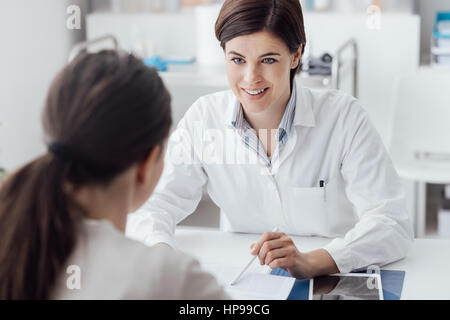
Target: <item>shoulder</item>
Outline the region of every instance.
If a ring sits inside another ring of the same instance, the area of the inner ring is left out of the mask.
[[[137,256],[133,258],[135,262],[132,273],[136,274],[134,287],[141,286],[142,296],[149,299],[223,299],[224,293],[214,277],[210,274],[203,271],[198,260],[178,250],[163,244],[158,244],[151,247],[143,245],[142,250]]]
[[[117,256],[122,261],[122,265],[133,270],[138,274],[142,274],[154,272],[159,276],[166,272],[177,271],[188,268],[188,266],[196,263],[195,259],[181,252],[175,250],[165,244],[160,244],[149,246],[136,240],[125,237],[124,235],[118,232],[110,232],[107,236],[103,237],[105,244],[117,251]]]
[[[68,265],[79,265],[83,272],[83,290],[79,292],[81,297],[98,298],[112,297],[130,299],[178,299],[185,280],[190,269],[198,263],[194,258],[177,251],[166,245],[161,244],[153,246],[148,246],[138,241],[126,237],[107,222],[94,222],[82,229],[75,249],[68,261]],[[73,293],[62,290],[62,296],[72,297]]]
[[[128,273],[134,275],[131,285],[132,288],[136,288],[136,293],[140,291],[139,296],[150,299],[223,299],[227,297],[222,288],[211,274],[203,271],[198,260],[191,256],[167,245],[163,244],[159,244],[152,246],[148,246],[134,240],[124,238],[122,251],[124,254],[121,259],[127,259],[131,262],[128,267]]]
[[[196,122],[200,122],[204,125],[214,127],[224,122],[227,114],[234,104],[236,100],[232,90],[225,90],[199,97],[186,112],[180,123],[186,124]]]
[[[199,262],[192,257],[163,244],[148,246],[138,241],[127,238],[110,223],[105,221],[91,223],[80,229],[76,247],[66,262],[66,266],[77,265],[81,271],[81,288],[77,290],[71,290],[66,286],[67,274],[63,271],[57,280],[51,296],[58,299],[189,299],[197,297],[205,299],[225,297],[222,289],[211,275],[201,270]]]
[[[301,87],[304,102],[311,106],[318,122],[329,120],[335,122],[341,122],[346,123],[347,127],[351,123],[355,124],[370,120],[367,112],[363,107],[359,100],[344,91],[332,89],[326,90],[306,88],[307,87]]]
[[[212,275],[206,272],[202,269],[198,260],[178,250],[163,244],[159,244],[149,248],[152,252],[152,261],[148,263],[154,266],[154,259],[158,258],[156,271],[158,275],[158,282],[163,284],[157,294],[152,293],[151,296],[158,299],[227,299],[228,297]],[[154,283],[154,281],[149,282]]]
[[[303,87],[301,87],[302,93],[305,99],[309,102],[316,108],[323,108],[329,111],[335,110],[339,112],[346,112],[351,111],[355,112],[364,111],[358,99],[347,93],[343,91],[334,89],[314,89]]]

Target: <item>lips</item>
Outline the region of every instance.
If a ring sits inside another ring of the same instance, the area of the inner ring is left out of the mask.
[[[255,95],[263,93],[263,92],[268,89],[266,88],[264,88],[260,89],[244,89],[248,94]]]
[[[243,90],[245,92],[245,96],[250,100],[256,100],[260,99],[267,93],[269,88],[253,89],[246,89],[242,88],[242,92]]]

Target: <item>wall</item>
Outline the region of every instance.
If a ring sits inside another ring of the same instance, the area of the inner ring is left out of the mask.
[[[307,36],[307,48],[315,55],[320,55],[325,52],[333,54],[341,45],[351,37],[357,40],[359,48],[359,71],[358,75],[359,97],[363,105],[368,111],[375,126],[386,144],[389,138],[390,124],[389,120],[392,113],[392,105],[395,95],[395,81],[398,76],[406,73],[415,71],[419,64],[420,30],[420,18],[416,15],[397,13],[382,15],[380,29],[372,30],[367,27],[367,16],[362,14],[307,13],[305,17],[305,25]],[[109,33],[116,35],[122,47],[131,50],[133,46],[134,30],[142,30],[139,34],[155,43],[158,54],[196,55],[197,50],[196,46],[195,21],[195,16],[189,13],[181,14],[95,14],[88,16],[88,38],[92,38]],[[175,27],[172,21],[177,21]],[[184,30],[183,34],[178,30]]]
[[[82,4],[82,1],[28,0],[1,0],[0,5],[0,121],[0,165],[8,170],[12,170],[34,158],[45,150],[42,138],[40,117],[46,93],[52,78],[66,61],[71,44],[78,39],[83,38],[83,31],[72,31],[66,28],[66,20],[69,15],[65,12],[69,4]]]

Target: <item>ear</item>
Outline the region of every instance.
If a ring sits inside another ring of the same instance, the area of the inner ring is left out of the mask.
[[[142,162],[137,165],[137,182],[140,184],[146,184],[150,176],[151,169],[155,164],[161,155],[162,151],[160,145],[156,145],[150,152],[146,159]]]
[[[295,69],[299,64],[301,60],[302,54],[303,45],[300,45],[297,51],[294,53],[292,62],[291,67],[291,69]]]

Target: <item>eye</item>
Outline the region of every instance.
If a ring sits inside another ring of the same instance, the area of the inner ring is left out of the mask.
[[[231,60],[236,64],[241,64],[245,61],[241,58],[232,58]]]
[[[263,62],[268,64],[272,64],[278,61],[272,58],[266,58],[262,60],[264,61]]]

